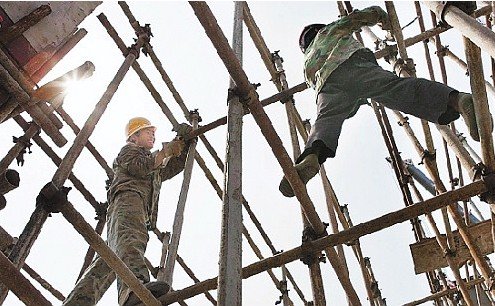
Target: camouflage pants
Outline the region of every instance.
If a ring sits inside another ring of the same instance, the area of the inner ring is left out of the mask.
[[[139,194],[135,192],[120,192],[115,196],[108,209],[107,232],[107,244],[116,254],[130,269],[138,279],[144,283],[149,282],[149,273],[144,260],[144,255],[148,239],[148,235],[145,223],[145,213],[143,200]],[[100,299],[115,279],[115,274],[98,255],[85,272],[83,276],[77,283],[73,290],[63,303],[66,306],[82,306],[95,305]],[[119,279],[117,279],[119,305],[123,305],[131,290]]]
[[[354,115],[362,104],[366,103],[366,98],[371,98],[389,108],[407,113],[434,123],[446,124],[460,116],[457,114],[445,116],[450,93],[456,91],[444,84],[420,78],[401,78],[394,74],[381,68],[377,63],[372,52],[364,49],[356,52],[330,75],[317,97],[317,119],[312,127],[304,153],[298,158],[298,162],[309,154],[314,152],[313,144],[318,141],[317,145],[323,146],[323,161],[328,157],[334,157],[337,147],[339,138],[344,121]]]

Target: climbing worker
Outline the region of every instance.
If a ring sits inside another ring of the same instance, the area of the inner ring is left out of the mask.
[[[371,26],[377,24],[385,30],[390,30],[390,23],[387,13],[377,5],[361,10],[357,10],[327,25],[321,24],[312,24],[305,27],[300,35],[299,44],[305,58],[304,69],[306,83],[316,91],[317,117],[312,127],[303,153],[297,158],[295,167],[304,185],[317,174],[320,166],[326,159],[335,157],[339,137],[344,120],[354,116],[362,104],[366,104],[366,99],[371,98],[389,108],[407,113],[434,123],[446,125],[462,116],[473,139],[479,142],[479,137],[473,103],[471,94],[461,93],[443,84],[420,78],[401,78],[391,72],[384,70],[378,65],[373,53],[352,37],[353,32],[364,26]],[[285,176],[280,183],[279,189],[285,197],[294,197],[294,191]]]
[[[188,124],[180,124],[176,131],[178,136],[173,140],[162,145],[162,149],[156,152],[151,152],[155,142],[155,127],[145,118],[137,117],[129,120],[125,128],[127,142],[120,151],[113,164],[114,176],[107,193],[109,205],[107,215],[107,244],[154,296],[158,297],[168,292],[170,288],[168,284],[158,281],[150,282],[149,272],[145,264],[144,255],[149,236],[147,232],[155,228],[158,209],[158,200],[161,184],[165,180],[172,178],[184,169],[188,146],[181,137],[190,132],[191,128]],[[62,305],[73,305],[78,306],[95,305],[100,299],[115,279],[115,274],[107,265],[101,257],[97,256]],[[141,301],[119,278],[117,281],[119,305],[128,306],[136,305]]]

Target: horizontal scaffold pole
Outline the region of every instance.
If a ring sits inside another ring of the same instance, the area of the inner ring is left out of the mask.
[[[359,239],[360,237],[374,233],[399,223],[407,221],[424,214],[430,213],[455,202],[464,200],[477,195],[487,190],[485,183],[481,179],[470,184],[455,190],[446,192],[433,198],[412,205],[360,224],[338,233],[325,236],[310,243],[304,247],[298,247],[269,258],[257,262],[243,268],[242,275],[244,279],[265,271],[299,259],[306,253],[321,251],[327,247],[334,246]],[[217,283],[216,278],[212,278],[181,290],[175,291],[158,299],[165,305],[170,304],[179,300],[184,300],[207,291],[216,289]]]

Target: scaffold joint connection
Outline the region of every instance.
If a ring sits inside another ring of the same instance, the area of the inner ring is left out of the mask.
[[[68,192],[73,188],[62,186],[59,190],[51,181],[42,188],[39,194],[36,199],[36,206],[41,205],[43,209],[50,213],[57,213],[61,211],[63,205],[69,202],[67,198]]]

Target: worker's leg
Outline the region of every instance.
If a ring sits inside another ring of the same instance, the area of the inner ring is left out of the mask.
[[[103,259],[97,256],[86,270],[84,274],[78,282],[77,282],[75,287],[63,303],[63,306],[89,306],[96,305],[97,303],[108,289],[115,279],[115,274],[108,266]]]
[[[460,117],[459,113],[449,107],[449,99],[455,98],[458,92],[454,89],[441,83],[420,78],[401,78],[389,71],[383,69],[365,52],[359,51],[343,64],[347,66],[345,70],[335,71],[336,75],[332,74],[332,77],[338,77],[341,81],[343,86],[342,90],[353,93],[357,98],[373,98],[378,102],[389,108],[407,113],[434,123],[446,124]]]
[[[115,251],[116,255],[122,260],[142,283],[149,283],[149,273],[145,264],[144,255],[148,239],[148,235],[145,223],[145,213],[143,200],[139,194],[135,192],[122,192],[117,194],[111,203],[108,209],[108,243],[111,249]],[[117,277],[117,282],[119,297],[119,305],[123,305],[130,293],[130,289]]]
[[[327,82],[322,89],[317,98],[317,117],[313,126],[312,126],[304,152],[300,155],[296,162],[296,169],[302,181],[305,184],[318,173],[319,167],[328,157],[334,157],[338,145],[338,141],[344,120],[350,117],[356,112],[360,105],[358,101],[340,89],[332,82]],[[293,198],[294,194],[292,187],[284,176],[279,185],[279,189],[284,196]]]

